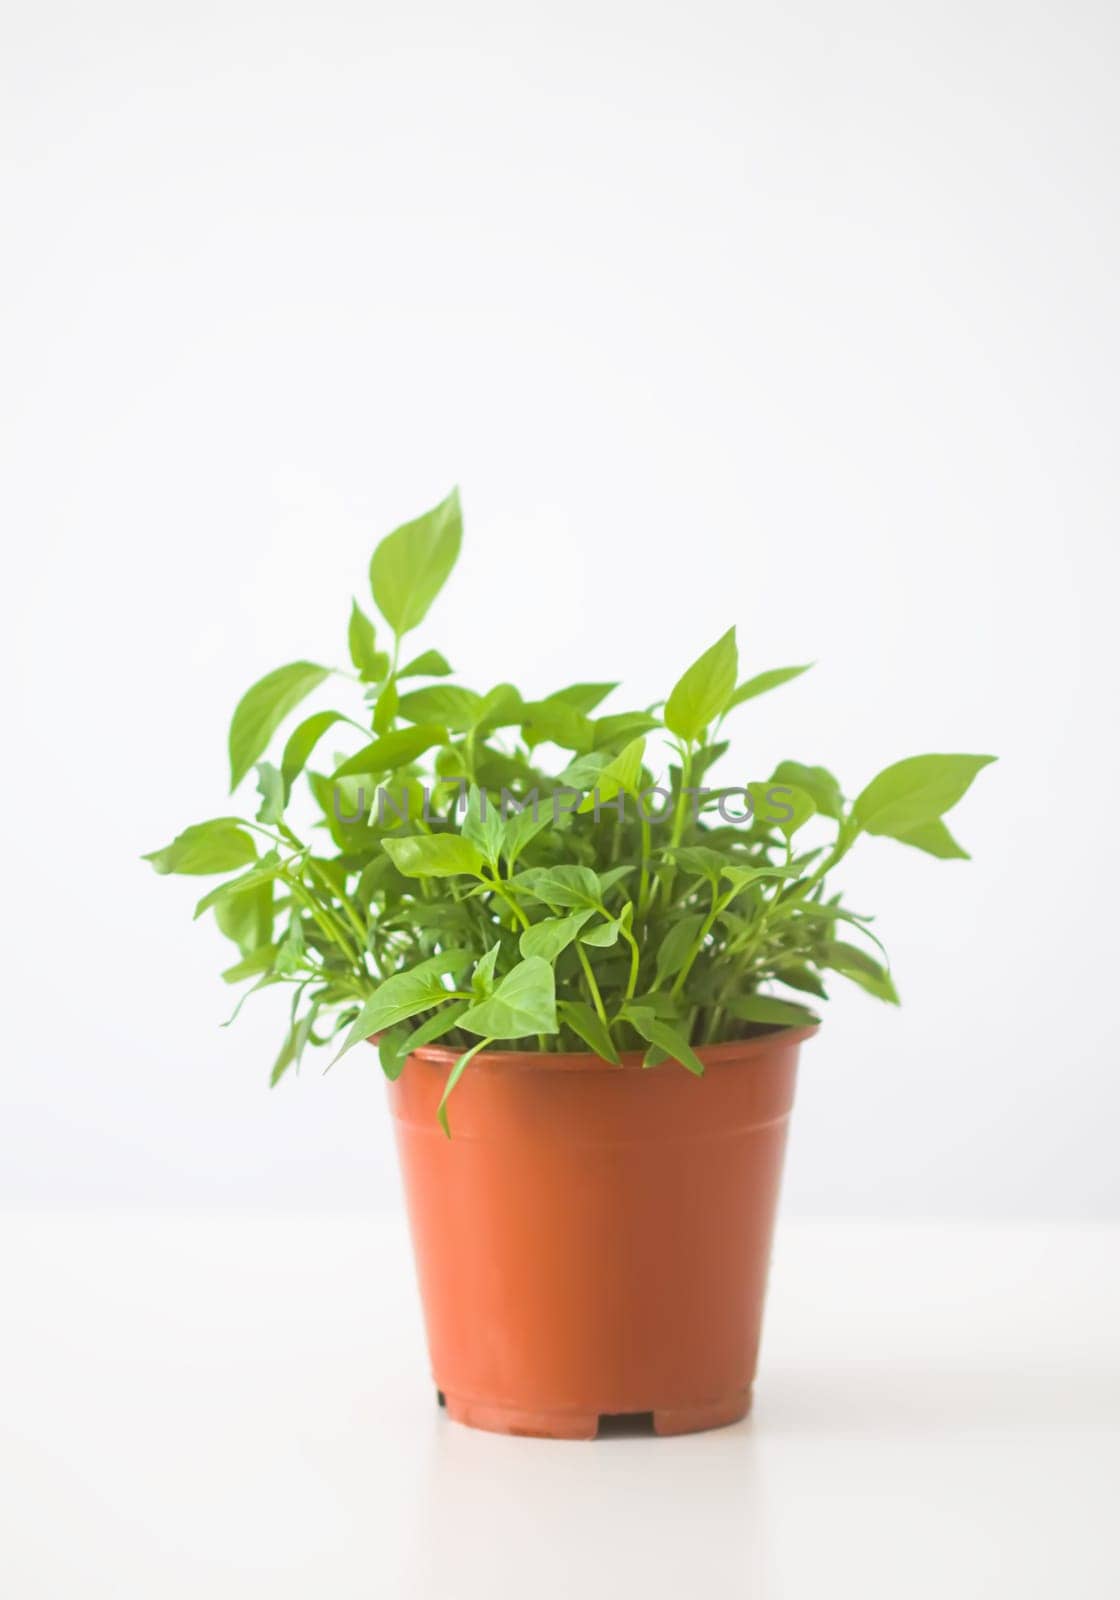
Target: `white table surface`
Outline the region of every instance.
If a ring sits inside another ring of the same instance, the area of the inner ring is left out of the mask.
[[[969,1596],[1092,1600],[1120,1595],[1120,1229],[783,1224],[777,1246],[754,1417],[730,1429],[678,1439],[622,1437],[577,1444],[505,1438],[462,1429],[437,1410],[426,1364],[407,1243],[398,1221],[373,1218],[210,1217],[9,1217],[0,1222],[0,1593],[12,1600],[175,1600],[180,1597],[469,1600],[764,1596],[962,1600]]]

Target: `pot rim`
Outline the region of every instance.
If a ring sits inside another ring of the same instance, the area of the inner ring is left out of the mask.
[[[535,1051],[512,1051],[490,1049],[478,1053],[471,1062],[472,1071],[481,1065],[493,1070],[518,1071],[593,1071],[604,1067],[611,1072],[620,1070],[591,1051],[558,1053]],[[725,1064],[763,1055],[776,1046],[797,1045],[819,1033],[820,1023],[780,1028],[747,1038],[693,1047],[704,1066]],[[434,1044],[421,1046],[409,1054],[408,1060],[415,1058],[433,1066],[449,1069],[463,1053],[462,1049]],[[621,1053],[621,1070],[642,1070],[645,1051],[636,1050]],[[380,1036],[374,1034],[367,1042],[375,1046]]]

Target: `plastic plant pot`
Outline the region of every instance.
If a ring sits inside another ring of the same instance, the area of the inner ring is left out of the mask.
[[[613,1066],[591,1055],[491,1052],[478,1055],[454,1091],[449,1139],[436,1121],[436,1110],[457,1051],[431,1046],[414,1053],[389,1089],[435,1384],[451,1419],[504,1434],[593,1439],[603,1418],[647,1416],[657,1434],[677,1434],[730,1424],[748,1413],[756,1368],[767,1272],[800,1044],[816,1030],[806,1027],[700,1048],[705,1074],[695,1077],[671,1061],[646,1070],[638,1053]]]

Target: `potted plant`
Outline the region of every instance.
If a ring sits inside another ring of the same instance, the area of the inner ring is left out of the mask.
[[[239,949],[226,981],[289,994],[289,1024],[270,1078],[275,1085],[312,1049],[376,1042],[394,1116],[435,1382],[453,1418],[508,1433],[591,1438],[604,1415],[647,1413],[662,1434],[716,1426],[744,1415],[750,1400],[774,1213],[800,1044],[814,1033],[830,973],[891,1004],[899,998],[869,918],[845,907],[831,875],[862,834],[885,835],[942,859],[966,856],[942,820],[991,756],[922,754],[886,767],[849,802],[828,770],[788,759],[765,778],[714,771],[729,749],[723,732],[740,707],[805,671],[796,665],[740,678],[734,629],[722,635],[651,708],[602,710],[617,684],[580,682],[528,701],[508,682],[481,692],[458,683],[439,651],[404,649],[452,570],[462,541],[459,498],[390,533],[374,550],[369,575],[384,634],[355,600],[349,614],[347,671],[299,660],[266,675],[237,704],[229,734],[232,793],[256,770],[257,799],[240,814],[195,824],[148,858],[158,872],[223,876],[198,902]],[[291,725],[274,761],[265,756],[303,699],[330,681],[347,691],[350,710],[323,708]]]

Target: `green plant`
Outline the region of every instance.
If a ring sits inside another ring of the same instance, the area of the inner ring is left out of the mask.
[[[861,833],[887,835],[940,858],[966,857],[942,820],[992,756],[923,755],[887,767],[848,804],[835,777],[821,767],[784,760],[765,781],[729,787],[707,782],[726,749],[724,722],[738,707],[807,670],[788,666],[739,681],[735,630],[728,631],[683,674],[662,706],[600,714],[613,683],[577,683],[529,702],[509,683],[480,693],[450,681],[451,667],[431,648],[402,661],[402,641],[421,623],[456,561],[462,535],[458,494],[380,542],[369,567],[373,598],[391,633],[388,650],[357,601],[349,614],[350,672],[298,661],[267,675],[241,698],[229,730],[232,793],[255,767],[260,804],[252,818],[225,816],[193,826],[147,858],[162,873],[235,874],[201,897],[195,916],[211,911],[241,953],[225,980],[291,990],[290,1022],[271,1082],[346,1027],[342,1051],[376,1033],[384,1072],[399,1075],[410,1048],[441,1038],[461,1051],[440,1109],[475,1052],[493,1044],[555,1050],[588,1048],[610,1064],[626,1049],[643,1049],[647,1066],[671,1058],[696,1074],[703,1070],[694,1046],[817,1019],[798,994],[825,999],[824,974],[836,972],[885,1002],[899,998],[868,919],[845,908],[827,880]],[[321,709],[291,729],[276,764],[263,759],[282,723],[305,697],[334,676],[358,690],[358,713]],[[356,746],[327,765],[310,766],[328,733]],[[313,810],[310,828],[292,819],[298,780],[305,780]]]

